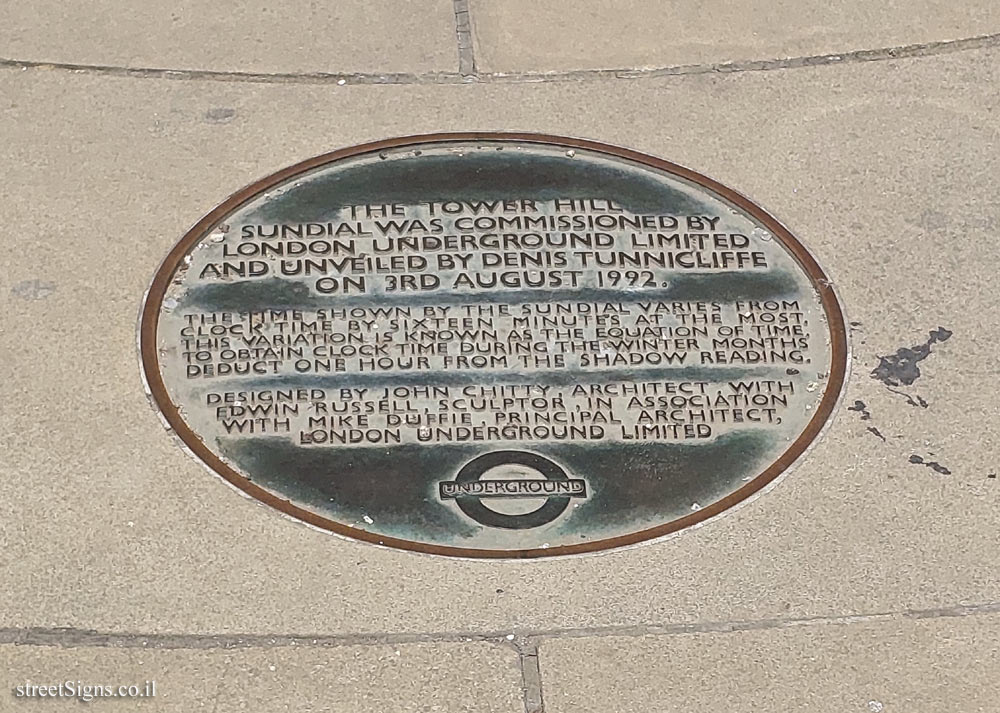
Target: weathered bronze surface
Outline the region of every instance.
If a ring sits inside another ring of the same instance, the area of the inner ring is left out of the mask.
[[[812,257],[782,225],[748,199],[690,170],[633,151],[582,140],[524,134],[452,134],[394,139],[333,152],[298,164],[245,188],[207,215],[173,248],[154,278],[143,308],[140,335],[144,376],[154,402],[187,448],[219,475],[256,498],[315,526],[368,542],[438,554],[481,557],[533,557],[599,550],[661,537],[716,515],[769,485],[803,453],[829,417],[845,379],[847,349],[842,313],[830,284]]]

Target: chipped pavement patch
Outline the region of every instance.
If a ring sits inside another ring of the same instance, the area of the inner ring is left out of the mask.
[[[46,298],[56,290],[56,284],[52,282],[36,279],[22,281],[18,283],[11,288],[11,294],[25,300],[38,300]]]

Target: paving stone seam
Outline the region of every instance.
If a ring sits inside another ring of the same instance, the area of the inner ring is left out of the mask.
[[[307,635],[295,634],[146,634],[105,632],[69,627],[0,627],[0,645],[53,646],[68,648],[94,647],[164,649],[219,649],[274,648],[295,646],[320,648],[435,643],[486,643],[509,646],[528,655],[541,642],[548,639],[657,636],[708,633],[724,633],[825,625],[844,625],[1000,614],[1000,601],[982,604],[967,604],[927,609],[914,609],[876,613],[681,623],[547,629],[519,629],[514,626],[513,631]]]
[[[787,58],[640,68],[597,69],[522,73],[484,72],[465,75],[460,72],[390,73],[263,73],[128,67],[109,65],[68,63],[0,58],[0,71],[56,71],[95,75],[148,79],[308,85],[423,85],[578,82],[601,80],[635,80],[659,77],[768,71],[925,57],[1000,46],[1000,32],[962,39]]]
[[[459,74],[465,77],[474,77],[477,73],[472,34],[469,0],[453,0],[456,23],[456,35],[458,47],[459,67]]]
[[[544,706],[541,673],[539,663],[539,652],[537,643],[528,637],[521,636],[515,638],[513,642],[518,654],[522,683],[521,688],[525,713],[544,713]]]
[[[657,624],[630,626],[616,626],[538,630],[529,636],[536,640],[567,638],[586,638],[664,636],[691,634],[720,634],[762,630],[831,625],[848,625],[1000,614],[1000,602],[918,610],[905,610],[863,614],[825,615],[809,617],[772,618],[728,621],[683,623],[661,625]]]

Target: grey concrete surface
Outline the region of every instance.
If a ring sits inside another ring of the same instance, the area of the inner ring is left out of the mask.
[[[11,691],[4,690],[0,710],[39,711],[76,705],[80,697],[92,699],[81,703],[87,710],[110,711],[130,710],[179,712],[296,711],[303,713],[338,713],[346,710],[408,713],[412,711],[511,713],[521,710],[520,673],[513,648],[487,644],[447,644],[433,643],[325,648],[306,645],[299,647],[257,648],[226,650],[220,648],[124,649],[103,646],[65,647],[0,645],[0,662]],[[135,685],[152,696],[122,699],[102,696],[94,686],[113,688]],[[28,686],[47,686],[63,683],[62,698],[41,697]],[[23,687],[20,698],[15,688]]]
[[[479,69],[491,72],[546,72],[587,69],[630,69],[842,53],[863,49],[938,42],[1000,32],[1000,7],[986,0],[946,4],[937,0],[893,0],[876,4],[855,0],[837,3],[809,0],[792,5],[765,0],[737,3],[660,2],[656,0],[628,0],[614,3],[592,0],[539,3],[531,0],[471,0],[474,43]]]
[[[466,713],[515,713],[522,710],[518,658],[513,648],[487,644],[411,644],[403,645],[292,650],[256,650],[233,658],[220,687],[218,712],[223,713],[242,711],[279,710],[338,713],[347,710],[409,713],[414,710]]]
[[[539,655],[545,681],[544,700],[548,713],[585,713],[611,711],[618,713],[685,713],[698,710],[722,710],[732,713],[779,710],[874,713],[940,713],[944,711],[995,711],[998,693],[990,681],[1000,660],[1000,619],[995,615],[974,619],[936,619],[829,624],[726,633],[684,634],[663,637],[570,639],[543,644]]]
[[[113,711],[129,710],[177,712],[213,710],[218,684],[227,667],[228,656],[225,652],[116,650],[103,647],[73,648],[2,645],[0,649],[0,668],[3,672],[3,686],[0,692],[0,710],[29,712],[82,707],[86,710]],[[117,694],[121,686],[137,686],[145,694],[147,681],[150,685],[148,697],[114,698],[103,694]],[[31,689],[31,685],[46,687],[45,696]],[[49,686],[56,686],[58,690],[50,691]]]
[[[301,72],[406,72],[457,71],[458,56],[455,44],[454,10],[451,0],[406,0],[390,3],[366,3],[355,0],[322,3],[299,0],[277,3],[262,0],[233,4],[197,0],[181,3],[131,3],[108,0],[80,3],[65,3],[43,0],[30,3],[4,3],[0,8],[0,57],[43,62],[157,68],[274,73]]]
[[[943,710],[946,693],[970,710],[994,710],[1000,700],[984,666],[996,653],[977,631],[991,632],[1000,599],[999,423],[993,397],[998,370],[992,336],[1000,326],[994,301],[1000,222],[997,102],[1000,38],[920,49],[918,58],[890,59],[891,52],[849,55],[849,50],[987,34],[995,29],[993,6],[943,7],[936,20],[889,14],[892,4],[855,17],[842,36],[844,58],[810,68],[765,55],[731,73],[696,66],[683,76],[560,74],[537,81],[506,80],[487,72],[514,67],[501,55],[466,46],[461,54],[474,82],[427,72],[456,67],[459,55],[451,6],[415,24],[424,40],[397,51],[380,39],[371,52],[337,49],[223,57],[195,42],[170,54],[133,55],[132,39],[59,55],[31,39],[30,9],[5,7],[23,37],[4,39],[13,59],[93,63],[174,62],[174,68],[221,70],[172,74],[8,65],[0,67],[0,351],[5,369],[0,385],[0,645],[5,664],[0,711],[25,670],[129,677],[147,659],[165,680],[218,683],[254,678],[254,697],[235,691],[225,706],[265,699],[273,709],[325,709],[320,690],[283,682],[313,677],[355,710],[508,710],[513,699],[527,712],[561,711],[618,700],[623,713],[668,698],[675,661],[685,672],[719,667],[729,646],[743,646],[737,688],[677,689],[707,707],[777,700],[754,685],[753,657],[807,658],[813,645],[831,665],[773,669],[765,678],[807,710],[859,710],[885,695],[885,712]],[[747,194],[787,223],[833,276],[852,323],[853,366],[848,391],[829,432],[777,489],[706,526],[666,541],[597,556],[526,563],[455,561],[381,549],[315,532],[235,493],[181,451],[145,401],[136,359],[135,330],[139,301],[159,261],[189,226],[233,191],[278,168],[333,148],[393,135],[469,129],[526,130],[581,136],[638,149],[690,166]],[[953,336],[934,345],[912,387],[892,388],[870,376],[882,357],[922,343],[940,326]],[[523,61],[529,72],[575,66],[555,41],[545,55]],[[229,75],[227,71],[372,71],[359,77]],[[892,667],[875,672],[867,646],[883,637],[893,653]],[[149,710],[197,710],[205,697],[183,693]],[[396,670],[384,657],[401,646],[414,653],[411,667]],[[474,33],[500,16],[471,6]],[[58,49],[84,42],[61,29]],[[408,75],[374,87],[395,66]],[[249,639],[255,648],[241,654],[224,651]],[[266,668],[272,648],[288,668]],[[402,15],[386,32],[410,33]],[[353,677],[338,690],[334,674]],[[595,49],[593,67],[607,66]]]
[[[855,613],[1000,601],[995,565],[998,531],[996,464],[997,430],[990,388],[997,369],[989,339],[999,320],[990,296],[997,256],[995,182],[997,132],[992,117],[997,66],[994,50],[923,59],[718,77],[505,86],[301,87],[124,79],[31,70],[4,73],[3,160],[9,171],[3,198],[8,249],[3,255],[4,349],[13,371],[3,384],[4,500],[3,592],[16,605],[0,611],[2,625],[77,626],[121,631],[290,633],[491,631]],[[299,158],[377,136],[466,127],[535,129],[594,137],[646,150],[723,178],[784,218],[819,257],[839,285],[853,329],[854,367],[847,399],[825,439],[774,492],[708,526],[662,544],[580,559],[527,563],[457,562],[377,549],[314,532],[235,494],[179,450],[146,404],[137,375],[134,334],[138,301],[160,258],[193,221],[241,184]],[[922,363],[922,376],[909,390],[929,403],[916,408],[869,376],[879,357],[922,342],[939,325],[955,332]],[[351,111],[379,125],[332,124],[326,117]],[[908,461],[912,454],[944,464],[949,477]],[[857,398],[869,405],[871,421],[846,409]],[[220,106],[235,113],[225,125],[206,117]],[[34,280],[53,288],[35,297],[22,287]],[[632,122],[616,121],[623,107],[641,106]]]

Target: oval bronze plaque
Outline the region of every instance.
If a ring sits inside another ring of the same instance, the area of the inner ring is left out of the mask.
[[[141,316],[141,356],[147,388],[169,425],[202,462],[245,493],[315,526],[370,543],[445,555],[525,558],[600,550],[656,538],[699,523],[760,491],[805,451],[830,416],[845,379],[847,348],[842,312],[825,274],[802,245],[768,213],[728,188],[685,168],[632,151],[589,141],[539,135],[473,133],[400,138],[344,149],[289,167],[236,193],[200,221],[171,251],[153,280]]]

